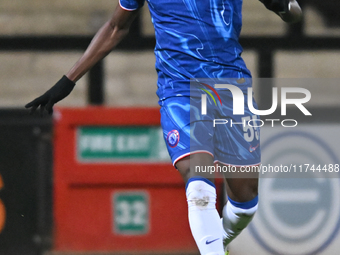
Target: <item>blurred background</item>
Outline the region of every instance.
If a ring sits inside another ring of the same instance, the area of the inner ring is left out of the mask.
[[[84,164],[80,155],[69,164],[56,162],[56,151],[66,151],[72,153],[81,153],[78,149],[81,139],[97,139],[104,131],[78,129],[74,126],[132,126],[132,131],[128,134],[115,129],[103,133],[125,137],[139,132],[147,138],[150,130],[138,131],[139,125],[157,127],[158,112],[150,111],[144,107],[157,107],[156,85],[157,77],[154,67],[154,32],[147,6],[133,25],[127,38],[108,56],[79,81],[71,95],[57,105],[63,109],[55,113],[54,120],[50,117],[29,116],[22,106],[44,92],[65,74],[82,54],[94,34],[112,14],[118,2],[114,0],[79,0],[75,1],[57,0],[50,1],[36,0],[0,0],[0,7],[0,219],[0,253],[5,255],[86,252],[103,252],[115,254],[159,253],[198,254],[193,241],[188,237],[188,244],[182,243],[172,249],[165,245],[152,246],[153,235],[160,235],[153,228],[158,220],[153,218],[167,205],[160,204],[154,208],[162,198],[155,195],[158,191],[149,178],[140,183],[117,183],[109,169],[101,172],[104,176],[109,173],[112,183],[99,176],[82,179],[82,167],[89,171],[88,167],[115,167],[116,163],[103,160],[108,155],[83,159],[90,161]],[[312,99],[307,105],[313,114],[313,119],[306,119],[292,112],[291,118],[299,117],[304,125],[332,124],[334,138],[339,124],[340,102],[339,70],[340,62],[340,3],[334,0],[299,0],[305,14],[303,22],[293,25],[284,24],[276,15],[266,10],[259,1],[245,0],[244,5],[241,43],[244,48],[243,57],[255,78],[302,79],[318,79],[318,82],[307,82],[305,88],[311,91]],[[115,209],[122,198],[131,208],[140,203],[143,208],[129,213],[137,213],[149,208],[143,218],[150,225],[140,232],[120,232],[113,226],[113,236],[105,232],[105,224],[118,224],[115,216],[125,214]],[[103,216],[103,222],[98,223],[94,220],[98,215],[92,211],[92,227],[81,233],[81,227],[89,224],[87,216],[79,216],[79,223],[70,226],[81,210],[81,201],[86,202],[88,196],[98,197],[103,191],[103,202],[96,205],[100,207],[107,199],[107,215]],[[271,88],[280,86],[270,79],[254,83],[255,96],[261,108],[268,109],[271,104]],[[163,167],[170,170],[167,157],[159,156],[111,155],[114,159],[138,165],[138,159],[150,162],[154,168]],[[330,231],[330,237],[312,251],[292,251],[288,254],[337,254],[325,249],[337,238],[337,232]],[[258,247],[258,254],[286,254],[268,247],[260,238],[253,238],[251,233],[245,235],[245,242]],[[170,173],[175,175],[166,184],[170,191],[163,196],[183,189],[175,172]],[[152,115],[147,122],[141,122],[137,115],[119,111],[122,107],[142,109],[141,116]],[[111,115],[122,119],[131,117],[132,121],[106,121]],[[58,134],[71,138],[69,146],[58,139]],[[105,241],[88,245],[94,235]],[[122,245],[117,249],[107,243],[114,243],[115,237]],[[64,208],[80,203],[73,212]],[[134,250],[134,235],[141,239]],[[73,167],[78,168],[73,176],[62,171],[72,171]],[[150,136],[147,140],[158,142],[160,138]],[[85,195],[78,190],[96,190]],[[78,196],[69,190],[77,186]],[[117,111],[101,110],[101,108],[119,109]],[[235,248],[234,254],[245,254]],[[186,210],[182,202],[179,210]],[[171,227],[175,223],[169,222],[167,226]],[[94,106],[95,110],[85,110]],[[64,174],[56,174],[56,169]],[[76,182],[77,177],[84,181]],[[65,233],[66,238],[59,238]]]

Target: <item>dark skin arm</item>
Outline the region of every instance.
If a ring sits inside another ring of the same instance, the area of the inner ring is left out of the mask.
[[[99,61],[109,54],[112,49],[128,34],[132,22],[138,14],[139,10],[131,11],[127,11],[123,9],[118,5],[111,19],[102,26],[96,34],[85,52],[82,56],[66,75],[61,78],[57,83],[42,95],[25,105],[25,108],[30,108],[32,115],[40,106],[40,112],[42,115],[45,110],[50,114],[53,114],[53,105],[70,94],[74,87],[76,82],[92,67]]]
[[[81,58],[77,62],[66,75],[68,78],[74,82],[76,82],[93,66],[99,61],[109,54],[112,49],[128,34],[131,24],[138,14],[139,12],[138,10],[132,11],[127,11],[121,8],[118,3],[118,5],[115,10],[111,19],[104,24],[96,34],[88,47]]]

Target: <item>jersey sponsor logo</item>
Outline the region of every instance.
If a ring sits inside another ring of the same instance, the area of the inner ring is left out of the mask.
[[[177,130],[173,130],[169,132],[166,139],[169,146],[172,148],[176,147],[178,144],[180,136],[179,137],[179,132]]]

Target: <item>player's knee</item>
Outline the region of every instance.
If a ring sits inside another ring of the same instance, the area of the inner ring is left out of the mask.
[[[241,191],[241,194],[238,194],[238,198],[234,201],[242,202],[243,203],[247,203],[247,202],[257,198],[258,196],[258,187],[257,183],[252,182],[254,183],[248,183],[248,185],[245,185],[245,186],[242,193]]]
[[[247,178],[249,179],[244,179],[244,186],[243,197],[242,202],[246,202],[251,200],[257,197],[258,195],[258,178]]]
[[[190,157],[186,157],[184,158],[179,160],[175,165],[177,169],[181,175],[185,183],[189,180],[190,176]]]
[[[212,182],[205,178],[197,176],[196,176],[189,179],[186,185],[186,193],[188,204],[190,210],[200,210],[215,209],[216,197],[216,193],[215,186]]]
[[[257,196],[258,198],[258,181],[256,180],[257,181],[253,183],[250,187],[250,192],[249,190],[250,195],[248,199],[247,199],[248,201],[256,198]]]
[[[183,158],[178,161],[175,165],[182,177],[185,182],[188,182],[189,179],[196,176],[200,176],[211,181],[212,182],[214,182],[215,172],[205,171],[197,171],[197,166],[204,167],[208,167],[213,166],[213,158],[210,154],[204,153],[198,153]]]
[[[239,187],[233,192],[232,196],[234,200],[235,201],[245,203],[254,199],[257,199],[258,195],[258,179],[254,178],[250,178],[248,179],[244,179],[244,182],[243,182],[241,187]]]
[[[182,177],[183,180],[186,184],[187,182],[190,178],[190,169],[188,168],[177,168]]]

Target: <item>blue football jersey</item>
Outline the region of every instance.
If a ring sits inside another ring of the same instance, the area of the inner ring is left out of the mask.
[[[158,74],[158,87],[157,94],[161,101],[167,98],[177,96],[190,96],[190,78],[250,78],[251,74],[241,57],[242,48],[238,41],[242,24],[242,0],[147,0],[152,20],[155,30],[156,43],[155,50],[156,62],[155,66]],[[127,10],[134,10],[143,6],[145,0],[120,0],[121,7]]]

